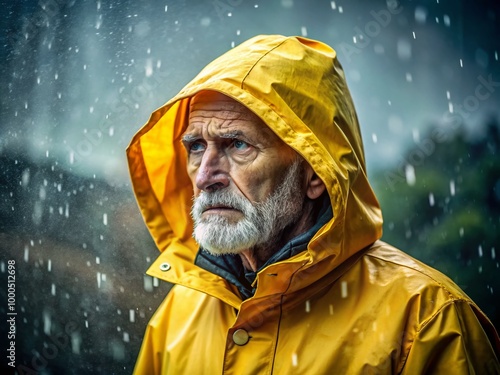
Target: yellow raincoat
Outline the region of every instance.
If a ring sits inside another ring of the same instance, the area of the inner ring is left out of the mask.
[[[323,43],[299,37],[258,36],[231,50],[210,64],[176,96],[155,112],[133,139],[127,151],[134,190],[145,221],[161,253],[148,271],[149,275],[175,284],[149,323],[135,369],[136,374],[488,374],[498,374],[499,339],[491,323],[466,294],[445,276],[381,241],[382,217],[378,203],[367,180],[362,142],[355,110],[335,51]],[[265,267],[256,275],[254,296],[243,301],[235,285],[193,263],[199,248],[192,238],[192,221],[189,214],[193,190],[186,171],[186,156],[180,138],[186,127],[190,98],[201,90],[215,90],[235,99],[253,111],[282,139],[306,159],[326,185],[334,217],[314,235],[304,252]]]

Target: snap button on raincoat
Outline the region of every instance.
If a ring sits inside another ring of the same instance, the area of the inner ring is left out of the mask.
[[[335,50],[321,42],[299,37],[257,36],[231,50],[211,63],[176,96],[153,113],[149,121],[133,138],[127,152],[133,186],[143,217],[161,253],[148,271],[149,275],[175,284],[150,321],[135,368],[135,374],[489,374],[499,374],[499,338],[492,324],[466,294],[444,275],[379,240],[382,232],[382,218],[379,205],[367,179],[362,141],[356,114]],[[236,287],[224,279],[193,264],[199,247],[192,238],[193,225],[189,214],[193,192],[186,170],[186,154],[179,139],[186,128],[190,97],[203,90],[218,91],[240,102],[254,112],[285,142],[305,158],[326,185],[334,217],[313,236],[306,250],[290,258],[268,266],[257,274],[255,295],[243,301]]]

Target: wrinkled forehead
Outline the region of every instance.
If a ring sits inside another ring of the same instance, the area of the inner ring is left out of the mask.
[[[221,93],[214,91],[203,91],[194,95],[190,102],[189,111],[189,123],[191,124],[201,119],[214,118],[221,118],[229,120],[234,120],[236,119],[251,122],[261,127],[268,127],[258,116],[245,106],[239,102]]]

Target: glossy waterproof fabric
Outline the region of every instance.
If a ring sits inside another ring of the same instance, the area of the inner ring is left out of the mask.
[[[176,96],[152,114],[150,120],[134,137],[127,151],[133,187],[145,221],[161,253],[148,271],[149,275],[175,284],[149,323],[135,369],[136,374],[460,374],[498,374],[499,339],[491,323],[464,293],[445,276],[381,241],[382,217],[378,203],[366,177],[363,147],[356,113],[335,51],[323,43],[299,37],[258,36],[236,47],[211,63]],[[257,114],[280,138],[305,158],[326,185],[333,210],[333,218],[317,232],[304,252],[261,270],[257,275],[255,295],[243,302],[233,284],[193,264],[199,247],[192,238],[192,222],[189,215],[193,191],[186,170],[186,153],[179,139],[186,128],[190,97],[202,90],[216,90],[240,102]]]

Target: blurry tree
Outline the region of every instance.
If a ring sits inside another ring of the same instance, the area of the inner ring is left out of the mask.
[[[500,143],[499,124],[493,117],[484,127],[474,130],[474,134],[465,131],[463,126],[452,129],[444,127],[435,127],[411,149],[407,153],[396,169],[377,173],[373,181],[384,215],[384,240],[396,246],[446,274],[466,292],[492,320],[496,327],[500,327],[500,292],[499,261],[496,254],[500,237]]]

